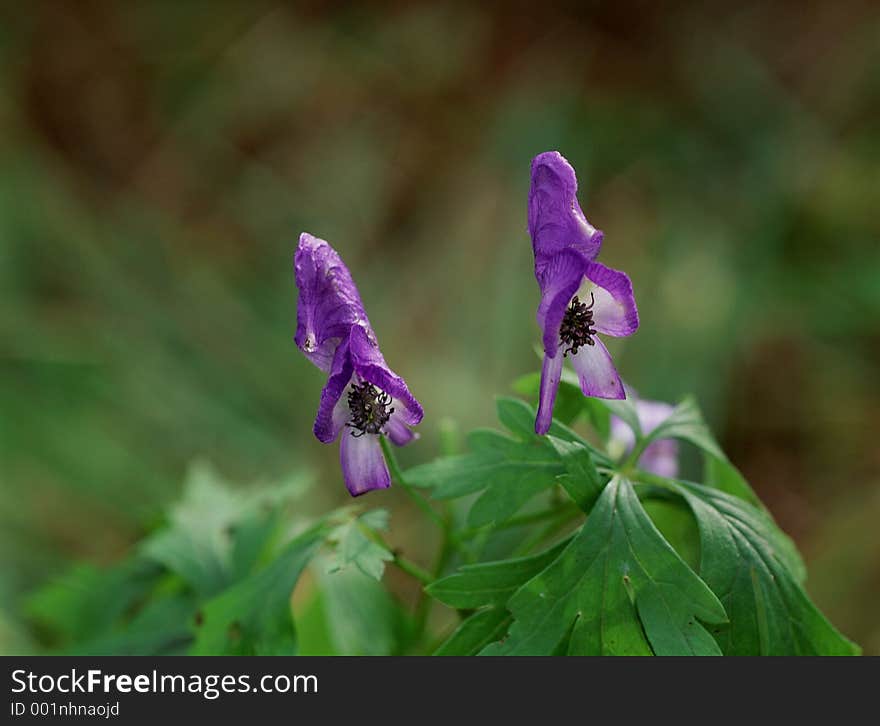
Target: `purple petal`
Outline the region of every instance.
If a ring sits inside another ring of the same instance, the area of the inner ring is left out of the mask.
[[[552,414],[560,380],[564,356],[558,355],[551,358],[545,354],[542,367],[539,404],[535,426],[535,430],[538,435],[545,435],[552,424]]]
[[[361,327],[356,326],[351,329],[350,340],[350,350],[352,363],[356,374],[399,401],[402,406],[398,411],[403,422],[409,425],[417,425],[423,417],[423,410],[421,405],[410,392],[404,380],[391,370],[387,365],[378,346]]]
[[[605,346],[598,337],[593,337],[594,344],[582,346],[571,358],[573,366],[578,374],[582,392],[587,396],[610,399],[625,399],[625,394],[623,384],[613,364],[610,354]]]
[[[666,478],[675,478],[678,474],[678,442],[671,439],[661,439],[650,444],[644,451],[639,459],[639,466],[644,470]]]
[[[591,260],[597,256],[601,247],[603,233],[588,222],[579,205],[577,198],[577,182],[574,170],[564,157],[556,151],[541,153],[533,159],[531,167],[531,184],[528,202],[528,225],[533,244],[537,277],[550,257],[570,246]]]
[[[585,302],[593,295],[593,327],[599,332],[618,337],[628,336],[638,329],[639,319],[631,282],[626,274],[596,262],[589,262],[584,273],[589,282],[581,288],[580,299]]]
[[[385,432],[389,439],[397,446],[405,446],[419,436],[410,429],[404,421],[404,415],[398,412],[397,406],[395,405],[395,413],[393,413],[385,426]],[[393,400],[393,404],[397,404],[397,400]]]
[[[585,269],[589,263],[580,253],[573,249],[566,249],[554,255],[543,269],[539,281],[542,293],[537,315],[538,323],[543,332],[543,342],[545,354],[551,358],[556,357],[559,352],[559,329],[570,301],[582,283]]]
[[[367,434],[357,437],[347,434],[342,436],[340,447],[340,458],[343,475],[347,489],[352,496],[358,496],[374,489],[382,489],[390,487],[390,474],[381,447],[379,435]]]
[[[639,466],[647,471],[666,477],[675,478],[678,473],[678,442],[673,439],[660,439],[650,444],[644,451],[639,460]],[[675,407],[665,402],[645,400],[640,400],[635,403],[640,425],[644,434],[650,433],[666,420],[672,413]]]
[[[294,260],[295,279],[299,294],[297,309],[297,329],[295,337],[296,344],[313,363],[322,370],[329,371],[338,343],[348,337],[351,325],[360,325],[373,335],[358,291],[348,269],[336,251],[327,242],[304,232],[300,237]]]
[[[672,439],[660,439],[650,444],[641,455],[638,465],[643,469],[663,477],[674,478],[678,473],[678,442]],[[635,406],[643,434],[648,435],[669,417],[674,409],[670,404],[655,401],[637,400]],[[616,444],[625,453],[630,453],[635,443],[635,437],[630,427],[617,417],[612,417],[609,441],[609,449]]]
[[[348,418],[349,414],[347,402],[342,396],[351,379],[354,371],[351,359],[348,340],[344,340],[338,347],[334,356],[327,382],[322,391],[318,410],[313,429],[314,434],[318,440],[324,443],[329,443],[335,440]]]
[[[648,434],[669,418],[674,410],[674,406],[665,402],[646,400],[638,400],[636,403],[636,410],[641,428],[644,434]]]

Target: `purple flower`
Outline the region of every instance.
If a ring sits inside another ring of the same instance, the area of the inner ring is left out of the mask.
[[[302,232],[294,259],[295,279],[299,294],[295,342],[310,361],[325,372],[329,371],[336,349],[343,340],[347,339],[352,325],[363,326],[371,339],[375,339],[357,289],[348,269],[336,251],[325,241]]]
[[[619,337],[631,335],[638,327],[638,314],[630,280],[627,275],[594,261],[601,247],[603,234],[587,221],[577,201],[577,183],[573,167],[557,152],[546,152],[537,156],[532,162],[528,212],[528,222],[535,258],[535,274],[541,290],[541,298],[537,318],[543,333],[544,358],[542,372],[539,407],[535,428],[538,434],[545,434],[550,426],[564,358],[570,355],[584,395],[614,399],[625,399],[624,388],[606,347],[598,337],[598,333]]]
[[[665,477],[674,478],[678,473],[678,443],[673,439],[659,439],[648,445],[639,457],[639,464],[643,470]],[[643,435],[647,435],[667,419],[673,411],[675,407],[663,402],[639,400],[634,403]],[[613,457],[621,456],[632,451],[635,444],[635,435],[628,425],[616,416],[612,416],[608,448]]]
[[[328,380],[322,392],[313,432],[322,443],[331,443],[342,433],[340,452],[344,480],[352,496],[390,486],[390,476],[380,443],[380,435],[386,435],[395,445],[404,446],[417,436],[409,427],[418,424],[423,416],[423,410],[402,379],[387,366],[365,313],[358,291],[345,264],[327,242],[303,233],[295,257],[295,277],[299,292],[296,341],[298,346],[311,361],[328,373]]]

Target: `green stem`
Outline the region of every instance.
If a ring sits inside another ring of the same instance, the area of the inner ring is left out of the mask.
[[[434,579],[431,574],[413,562],[394,552],[393,563],[401,570],[419,581],[424,586],[430,584]]]
[[[392,477],[397,484],[402,488],[407,495],[426,515],[437,526],[444,531],[448,530],[448,525],[437,513],[426,499],[410,485],[406,481],[399,466],[395,455],[386,437],[382,436],[380,439],[382,449]]]

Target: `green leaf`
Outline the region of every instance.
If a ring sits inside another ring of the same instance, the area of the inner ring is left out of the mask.
[[[661,498],[653,497],[647,498],[642,497],[642,505],[654,524],[664,537],[694,572],[699,572],[700,554],[700,537],[696,521],[690,509],[679,496],[671,495]]]
[[[193,639],[192,624],[196,607],[191,597],[172,597],[164,596],[150,600],[132,616],[130,620],[95,637],[81,640],[65,650],[64,655],[183,655]]]
[[[555,485],[559,476],[567,471],[556,451],[546,438],[534,434],[535,409],[519,399],[501,398],[497,401],[499,419],[516,438],[495,431],[480,428],[467,438],[472,453],[438,459],[430,463],[412,468],[405,475],[408,482],[415,486],[433,488],[433,498],[449,499],[482,492],[471,508],[468,517],[468,526],[479,527],[506,520],[537,494]],[[577,434],[558,422],[553,422],[549,433],[561,441],[578,443],[597,455]]]
[[[426,587],[426,592],[436,599],[451,607],[462,609],[479,608],[488,605],[503,605],[519,587],[554,561],[567,545],[568,539],[543,552],[529,557],[490,562],[464,566],[456,573],[435,581]]]
[[[318,580],[322,593],[329,634],[336,652],[347,655],[391,655],[400,653],[406,633],[405,620],[400,608],[390,595],[372,576],[354,568],[328,573],[325,568],[319,568]]]
[[[497,397],[496,402],[497,414],[500,422],[512,433],[522,441],[543,440],[535,432],[534,427],[537,414],[536,408],[519,399],[506,397]],[[548,432],[550,434],[567,441],[576,441],[587,445],[576,433],[558,420],[554,420]]]
[[[552,436],[547,436],[548,442],[556,451],[568,471],[556,478],[572,499],[584,512],[589,513],[601,493],[603,486],[591,455],[587,447],[578,442],[565,441]]]
[[[710,431],[696,402],[692,397],[688,397],[678,404],[668,418],[643,438],[639,444],[644,450],[651,442],[662,439],[678,439],[690,442],[703,451],[711,466],[712,477],[708,482],[733,495],[760,506],[760,500],[743,477],[729,461]]]
[[[602,399],[593,399],[593,405],[599,407],[605,408],[610,414],[620,419],[629,426],[631,430],[635,433],[637,439],[642,436],[641,426],[635,406],[633,397],[622,400]]]
[[[566,425],[571,425],[585,409],[590,399],[584,396],[577,382],[572,383],[566,380],[561,380],[558,389],[553,412],[554,419]],[[540,383],[541,375],[539,371],[522,376],[514,382],[513,387],[514,391],[532,400],[537,400],[540,392]]]
[[[724,608],[706,584],[693,572],[665,540],[647,516],[629,480],[616,476],[606,487],[579,534],[554,562],[520,588],[506,604],[515,618],[507,638],[502,643],[490,646],[482,653],[497,655],[552,654],[564,639],[568,640],[568,654],[721,654],[718,646],[699,622],[720,623],[726,620]]]
[[[535,431],[535,412],[533,408],[519,399],[507,397],[497,397],[496,403],[497,416],[501,424],[520,439],[528,440],[536,436]]]
[[[726,457],[719,458],[708,451],[704,451],[704,483],[734,496],[743,499],[756,506],[764,508],[763,504],[741,473]]]
[[[244,655],[249,654],[273,655],[292,654],[295,650],[295,631],[291,613],[290,598],[298,578],[326,533],[323,525],[318,525],[301,534],[285,546],[279,555],[266,567],[234,585],[206,603],[200,613],[196,639],[190,652],[197,655],[218,654]]]
[[[141,553],[177,574],[202,597],[210,597],[249,573],[276,533],[277,513],[268,506],[303,491],[301,482],[291,482],[286,485],[248,490],[237,489],[223,480],[208,463],[197,461],[189,468],[182,498],[170,511],[167,526],[149,537],[140,546]]]
[[[57,645],[64,647],[72,643],[100,637],[114,629],[125,614],[154,589],[162,574],[161,568],[154,563],[140,558],[133,558],[103,570],[90,565],[77,565],[60,577],[51,581],[29,596],[25,604],[25,612],[51,635]]]
[[[434,486],[433,496],[438,499],[454,498],[479,491],[483,491],[469,512],[468,522],[470,526],[477,527],[507,519],[538,493],[555,485],[557,476],[565,471],[558,457],[544,442],[534,439],[528,442],[518,441],[494,432],[481,432],[476,450],[469,454],[442,459],[409,470],[406,474],[407,481],[417,486]],[[476,439],[470,437],[472,445]]]
[[[852,655],[860,652],[858,647],[838,632],[808,598],[793,572],[787,547],[779,548],[780,540],[776,526],[767,514],[737,498],[712,488],[685,482],[677,482],[672,486],[682,494],[696,516],[701,538],[701,575],[719,596],[730,617],[730,625],[717,628],[716,637],[725,655]]]
[[[505,635],[512,619],[510,614],[504,607],[495,607],[477,611],[463,621],[448,639],[435,651],[434,655],[441,656],[468,656],[477,654],[488,645],[499,640]]]
[[[385,563],[394,559],[393,554],[373,537],[368,536],[369,531],[387,531],[389,515],[386,509],[378,509],[367,512],[336,528],[328,538],[337,544],[337,555],[330,571],[335,572],[353,565],[364,574],[380,581],[384,573]]]

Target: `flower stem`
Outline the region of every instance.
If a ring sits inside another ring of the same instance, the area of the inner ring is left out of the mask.
[[[432,575],[418,565],[395,552],[393,562],[400,570],[418,580],[424,586],[430,584],[434,579]]]
[[[410,485],[406,481],[399,466],[395,455],[386,437],[382,436],[380,441],[384,455],[393,479],[404,491],[409,498],[443,531],[448,530],[448,525],[444,521],[437,513],[426,499]]]

